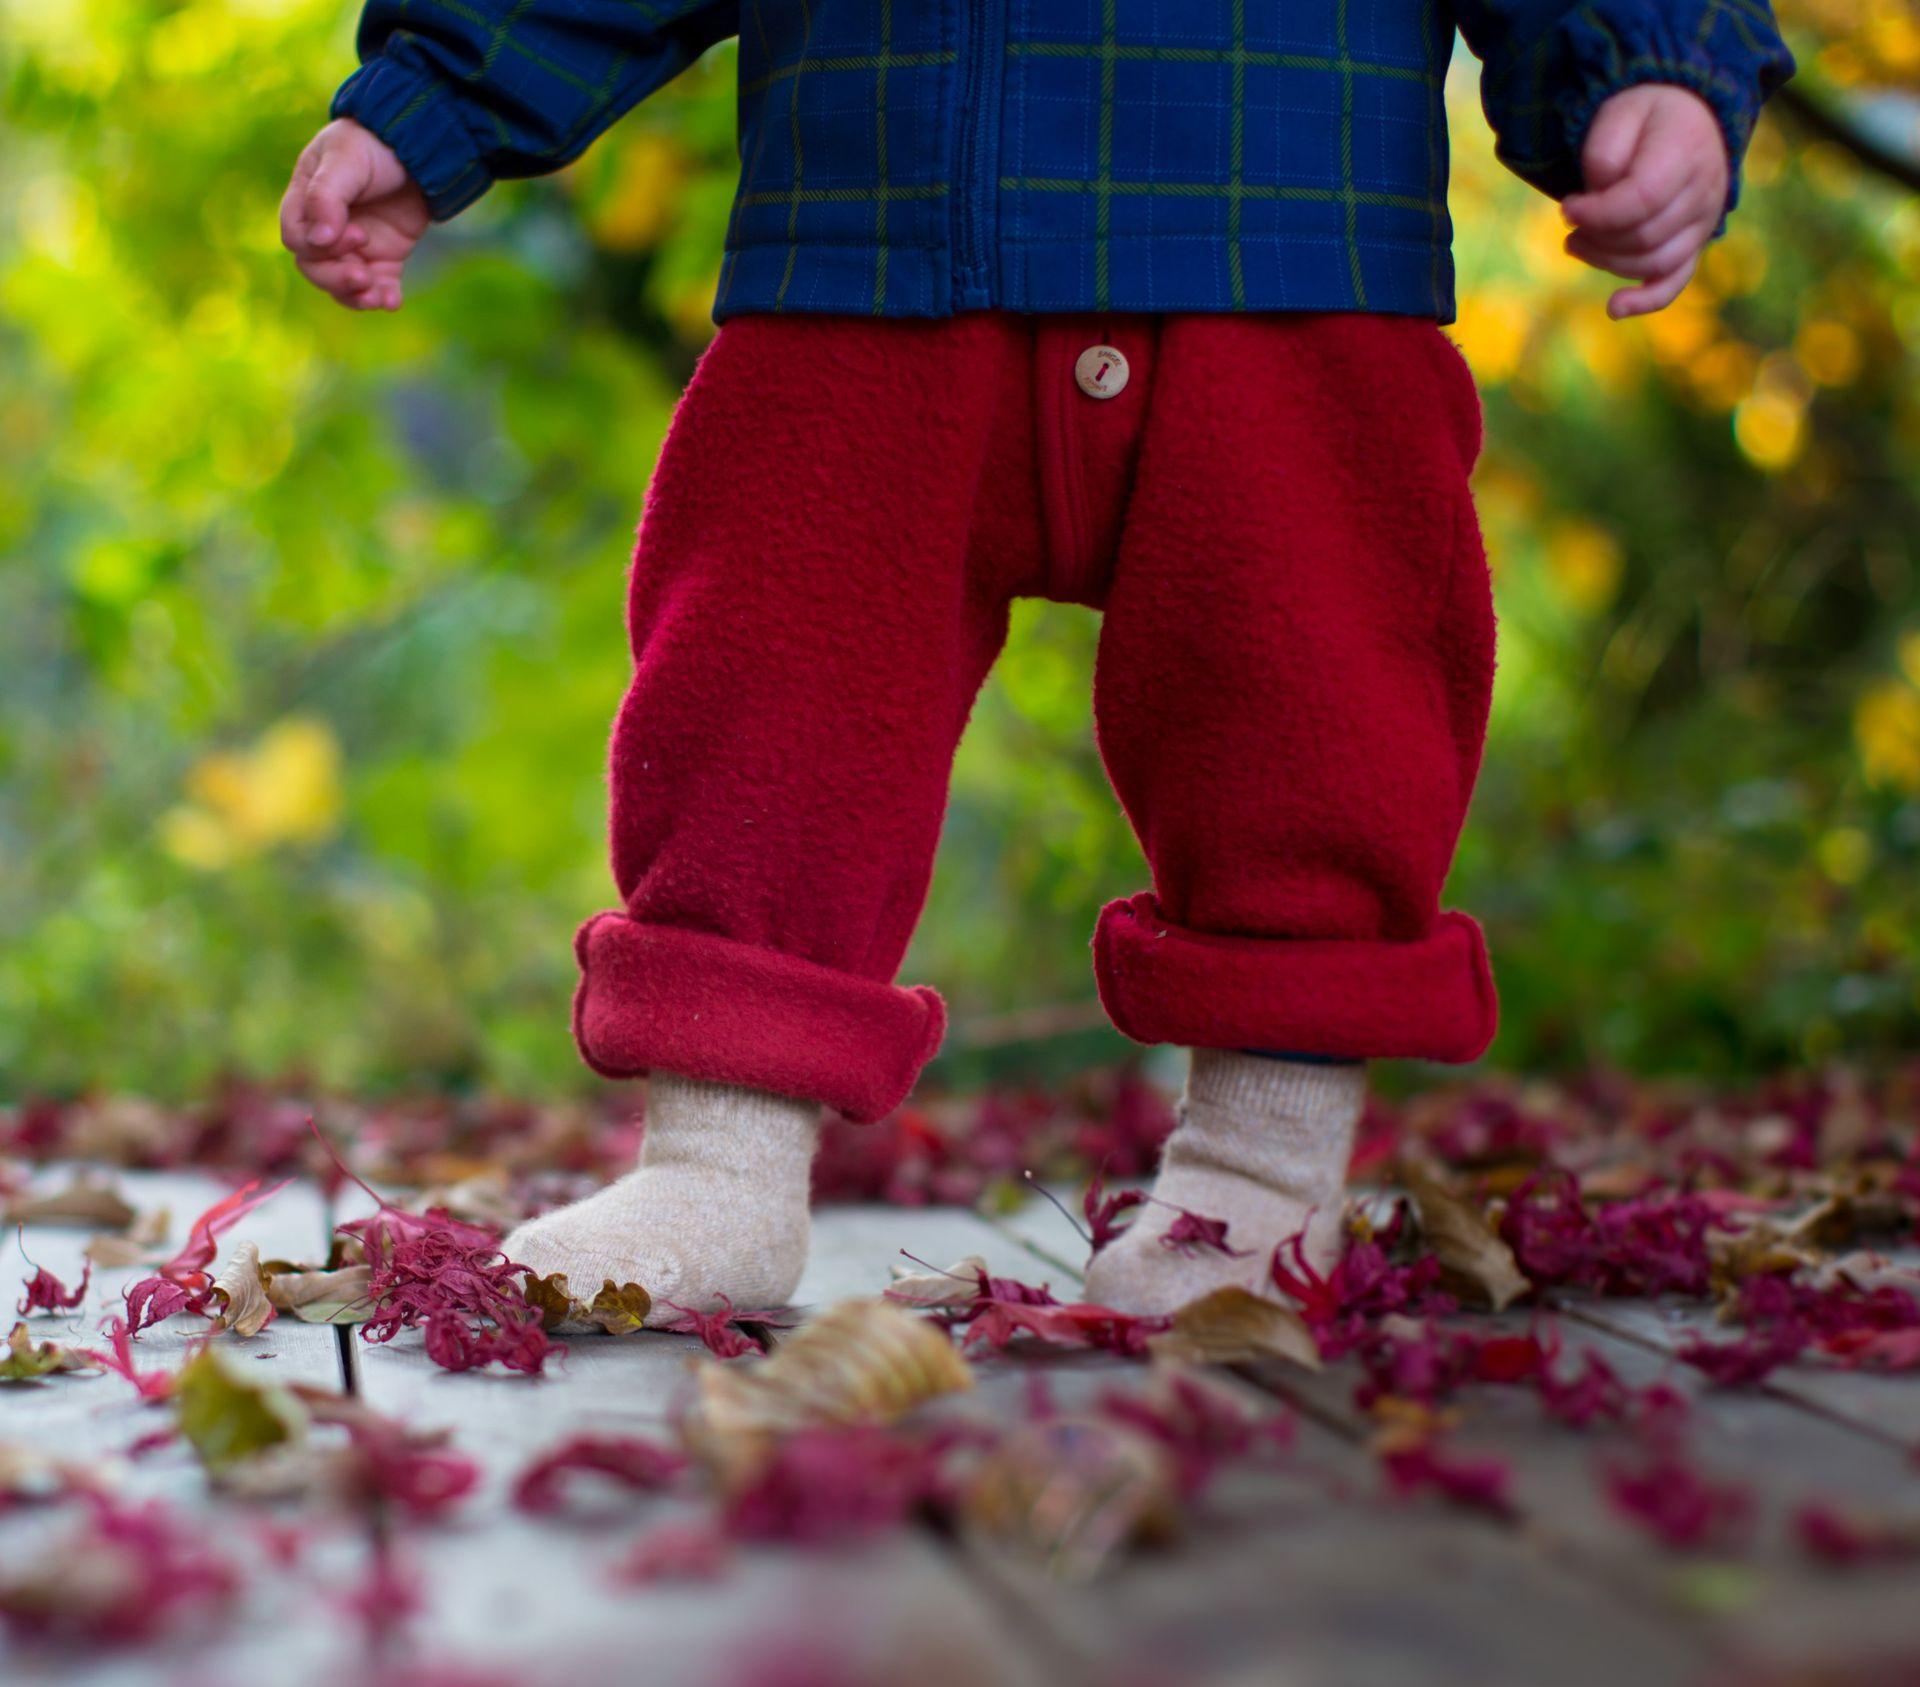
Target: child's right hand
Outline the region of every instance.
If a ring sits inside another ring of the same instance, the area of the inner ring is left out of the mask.
[[[397,310],[402,302],[401,274],[405,263],[431,221],[427,201],[391,148],[351,119],[337,119],[322,129],[301,153],[280,209],[281,237],[303,276],[347,308]]]

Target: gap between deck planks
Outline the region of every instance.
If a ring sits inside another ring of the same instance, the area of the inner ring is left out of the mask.
[[[1874,1512],[1920,1506],[1920,1483],[1911,1457],[1920,1428],[1905,1436],[1895,1427],[1920,1408],[1920,1391],[1909,1378],[1855,1376],[1800,1366],[1772,1391],[1719,1391],[1671,1356],[1681,1340],[1710,1326],[1711,1315],[1688,1307],[1685,1320],[1654,1304],[1563,1298],[1544,1310],[1557,1323],[1566,1363],[1596,1351],[1633,1387],[1664,1380],[1690,1400],[1695,1455],[1715,1475],[1749,1484],[1760,1502],[1763,1522],[1752,1558],[1725,1572],[1665,1555],[1609,1510],[1597,1480],[1602,1459],[1630,1455],[1630,1444],[1617,1434],[1572,1431],[1548,1420],[1521,1390],[1473,1388],[1456,1443],[1464,1453],[1504,1458],[1512,1468],[1525,1539],[1616,1592],[1637,1610],[1682,1621],[1722,1658],[1817,1666],[1848,1658],[1913,1657],[1920,1634],[1912,1615],[1911,1566],[1894,1565],[1835,1576],[1811,1568],[1795,1552],[1782,1527],[1797,1502],[1818,1497]],[[1362,1441],[1375,1427],[1352,1403],[1360,1368],[1348,1361],[1315,1376],[1281,1365],[1261,1368],[1254,1381],[1344,1437]],[[1070,1221],[1049,1203],[1032,1203],[995,1223],[1055,1265],[1085,1246]],[[1465,1315],[1472,1328],[1525,1331],[1536,1315],[1516,1310],[1499,1318]],[[1862,1396],[1877,1402],[1873,1417],[1858,1407]]]
[[[234,1622],[215,1637],[67,1664],[13,1654],[0,1636],[0,1667],[8,1681],[56,1680],[80,1687],[146,1687],[162,1677],[218,1684],[286,1680],[288,1649],[307,1652],[316,1681],[355,1666],[338,1617],[313,1595],[315,1579],[349,1586],[365,1573],[370,1556],[359,1520],[319,1512],[315,1543],[303,1565],[283,1570],[255,1546],[262,1517],[289,1513],[238,1505],[211,1492],[195,1454],[179,1441],[129,1462],[125,1449],[168,1420],[163,1410],[143,1405],[126,1382],[114,1375],[57,1377],[44,1384],[0,1388],[0,1439],[27,1443],[65,1459],[113,1472],[130,1499],[157,1499],[203,1520],[214,1540],[244,1565],[249,1582]],[[283,1317],[233,1352],[284,1381],[338,1389],[342,1374],[333,1330]],[[242,1221],[239,1236],[259,1242],[263,1257],[321,1259],[330,1227],[319,1191],[295,1183]],[[114,1172],[105,1174],[142,1213],[163,1208],[169,1213],[168,1251],[184,1242],[191,1221],[234,1186],[208,1176],[188,1173]],[[101,1320],[124,1309],[122,1291],[152,1270],[149,1266],[95,1273],[87,1299],[74,1313],[30,1320],[34,1339],[105,1348]],[[73,1286],[82,1274],[84,1245],[95,1227],[27,1226],[23,1245],[35,1260]],[[0,1563],[19,1564],[64,1533],[67,1520],[26,1510],[0,1514]],[[143,1333],[134,1347],[141,1368],[177,1368],[204,1325],[180,1318]],[[65,1186],[77,1168],[59,1165],[35,1169],[29,1185],[42,1194]],[[3,1241],[9,1257],[0,1275],[10,1312],[21,1252],[11,1233]]]
[[[750,1553],[712,1589],[614,1589],[607,1566],[647,1526],[627,1503],[595,1525],[525,1520],[506,1506],[506,1488],[530,1456],[583,1429],[659,1433],[696,1345],[682,1337],[576,1341],[551,1382],[437,1372],[411,1335],[383,1347],[352,1342],[356,1386],[372,1405],[417,1425],[446,1424],[486,1471],[486,1486],[452,1527],[407,1533],[406,1554],[423,1581],[413,1662],[475,1661],[547,1682],[617,1680],[642,1647],[652,1680],[711,1680],[746,1670],[773,1645],[789,1658],[812,1643],[836,1662],[940,1661],[914,1679],[1008,1682],[1111,1679],[1117,1664],[1200,1680],[1284,1661],[1292,1683],[1686,1682],[1711,1655],[1845,1657],[1879,1649],[1907,1608],[1903,1585],[1874,1574],[1821,1583],[1765,1544],[1742,1607],[1720,1617],[1671,1609],[1687,1578],[1603,1514],[1589,1471],[1595,1442],[1540,1423],[1532,1403],[1478,1390],[1462,1442],[1514,1462],[1525,1525],[1510,1530],[1432,1505],[1380,1506],[1372,1460],[1356,1445],[1369,1426],[1351,1407],[1352,1374],[1268,1374],[1258,1383],[1303,1412],[1299,1453],[1288,1472],[1232,1472],[1178,1554],[1126,1562],[1091,1587],[1061,1587],[999,1559],[915,1535],[864,1554]],[[1085,1247],[1050,1207],[1035,1204],[996,1220],[953,1209],[823,1208],[802,1299],[815,1305],[880,1289],[902,1246],[938,1267],[977,1252],[995,1273],[1051,1280],[1064,1299],[1078,1290],[1070,1263]],[[1783,1500],[1797,1484],[1870,1502],[1910,1476],[1889,1447],[1780,1399],[1745,1394],[1702,1402],[1715,1430],[1705,1455]],[[345,1531],[301,1577],[268,1576],[229,1635],[164,1660],[212,1681],[290,1680],[289,1654],[312,1657],[314,1681],[338,1677],[352,1644],[312,1583],[345,1584],[365,1571],[370,1540]],[[5,1434],[109,1451],[128,1445],[154,1421],[116,1378],[0,1394]],[[1127,1366],[1079,1359],[984,1363],[976,1409],[1012,1414],[1033,1372],[1046,1373],[1065,1403],[1138,1374]],[[296,1186],[239,1227],[268,1254],[320,1258],[329,1226],[316,1192]],[[335,1331],[282,1318],[252,1344],[280,1375],[340,1386]],[[251,1516],[209,1494],[190,1455],[173,1448],[133,1468],[134,1489],[202,1508],[242,1540]],[[121,1174],[129,1199],[173,1208],[173,1238],[225,1188],[207,1179]],[[1642,1343],[1561,1321],[1571,1352],[1594,1345],[1632,1381],[1692,1379]],[[85,1232],[33,1228],[28,1244],[39,1262],[73,1281]],[[90,1687],[153,1679],[145,1656],[60,1673]],[[142,1350],[173,1361],[195,1330],[186,1322],[144,1336]],[[140,1272],[100,1278],[90,1310]]]

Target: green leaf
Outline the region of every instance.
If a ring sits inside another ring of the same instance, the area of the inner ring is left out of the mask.
[[[215,1473],[278,1446],[303,1441],[309,1416],[293,1394],[275,1384],[256,1382],[242,1374],[216,1347],[206,1345],[178,1373],[173,1394],[176,1424],[209,1470]]]

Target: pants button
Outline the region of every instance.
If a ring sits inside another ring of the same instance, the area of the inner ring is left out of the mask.
[[[1095,345],[1083,350],[1074,364],[1074,378],[1081,391],[1089,397],[1102,400],[1116,397],[1126,386],[1130,376],[1128,360],[1122,352],[1110,345]]]

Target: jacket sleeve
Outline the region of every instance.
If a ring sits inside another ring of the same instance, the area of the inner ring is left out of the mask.
[[[1793,74],[1794,63],[1765,0],[1474,0],[1454,0],[1455,19],[1471,50],[1484,61],[1482,96],[1501,159],[1521,177],[1557,199],[1582,188],[1581,150],[1594,115],[1606,98],[1636,84],[1665,83],[1689,88],[1712,106],[1726,141],[1730,161],[1728,211],[1738,198],[1741,162],[1763,99]]]
[[[423,190],[435,218],[449,218],[478,198],[497,179],[550,173],[576,157],[607,127],[718,41],[738,30],[738,0],[367,0],[356,41],[363,65],[338,89],[331,115],[353,119],[383,138]]]

